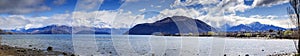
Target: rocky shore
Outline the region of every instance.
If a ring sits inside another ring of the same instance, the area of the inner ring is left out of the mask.
[[[22,48],[20,47],[13,47],[6,45],[0,45],[0,56],[12,56],[10,55],[15,56],[75,56],[74,54],[65,52],[53,51],[53,48],[52,47],[48,47],[47,50],[43,50],[37,49],[33,48],[35,49]]]
[[[299,56],[299,53],[298,55],[295,51],[294,53],[285,53],[277,54],[267,55],[270,56]]]

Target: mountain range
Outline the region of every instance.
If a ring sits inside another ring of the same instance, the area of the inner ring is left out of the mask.
[[[63,25],[50,25],[48,26],[43,27],[39,28],[35,28],[25,29],[24,28],[13,30],[5,30],[8,32],[12,32],[18,34],[72,34],[70,33],[79,34],[110,34],[111,32],[111,30],[118,30],[123,33],[128,30],[125,28],[116,29],[112,28],[104,28],[88,27],[74,27]],[[119,34],[121,34],[120,32]]]
[[[246,24],[242,24],[235,26],[229,27],[228,26],[227,31],[231,32],[234,31],[267,31],[272,29],[273,30],[287,30],[284,28],[272,25],[262,24],[258,22],[252,22],[254,23]]]
[[[116,34],[120,34],[127,33],[125,34],[144,35],[150,35],[157,32],[167,34],[185,33],[196,32],[201,33],[203,32],[214,31],[222,29],[221,31],[227,30],[226,31],[226,32],[243,31],[267,31],[271,29],[274,30],[287,30],[284,28],[272,25],[262,24],[258,22],[256,22],[248,24],[242,24],[235,26],[231,26],[228,24],[226,24],[217,29],[211,26],[200,20],[196,19],[189,18],[184,16],[175,16],[171,17],[164,18],[161,20],[157,21],[153,23],[148,23],[138,24],[131,28],[118,28],[120,29],[114,28],[108,28],[90,27],[74,27],[63,25],[51,25],[43,27],[37,28],[24,29],[24,28],[13,30],[6,30],[4,31],[22,34],[72,34],[70,33],[78,34],[109,34],[113,33],[111,32],[113,29],[115,35]]]

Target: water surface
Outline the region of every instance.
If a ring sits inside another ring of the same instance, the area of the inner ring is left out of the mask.
[[[223,56],[224,54],[232,56],[243,55],[250,54],[248,55],[263,56],[270,54],[287,53],[296,52],[294,42],[293,40],[268,39],[240,39],[230,38],[208,37],[190,37],[168,36],[162,36],[140,35],[112,35],[114,36],[108,35],[73,35],[61,34],[52,34],[48,35],[44,34],[39,34],[37,35],[1,35],[2,39],[1,44],[20,47],[29,48],[35,48],[45,50],[48,46],[54,47],[54,50],[58,51],[71,52],[80,54],[81,53],[86,53],[82,55],[111,55],[115,56],[120,55],[155,55],[178,56],[182,55],[189,56]]]

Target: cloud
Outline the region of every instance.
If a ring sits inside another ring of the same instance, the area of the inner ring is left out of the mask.
[[[184,2],[179,1],[181,0],[176,0],[172,6],[174,7],[181,6],[188,6],[197,4],[208,5],[212,4],[216,4],[220,2],[220,0],[187,0]]]
[[[75,12],[72,14],[77,16],[75,17],[74,18],[73,25],[78,26],[88,26],[92,27],[95,26],[111,28],[128,28],[134,26],[135,24],[146,23],[144,22],[148,20],[146,19],[144,19],[144,15],[135,15],[130,12],[124,12],[121,10],[119,11],[102,11],[86,12]],[[104,24],[106,25],[103,25]]]
[[[244,4],[244,0],[222,0],[221,2],[217,3],[215,4],[217,5],[205,6],[198,11],[202,12],[206,12],[207,13],[197,17],[197,19],[199,19],[207,23],[212,26],[217,28],[223,26],[225,24],[231,24],[232,26],[242,24],[246,24],[254,22],[260,22],[266,24],[271,24],[273,25],[282,27],[287,28],[291,28],[291,23],[288,23],[291,21],[284,19],[287,17],[282,17],[281,16],[279,20],[278,18],[280,17],[274,15],[260,16],[262,15],[255,15],[248,17],[237,16],[236,13],[237,11],[241,12],[245,12],[243,11],[254,8],[255,6],[246,5]],[[267,6],[278,5],[276,4],[286,3],[283,1],[279,2],[281,3],[276,3],[274,2],[270,3],[262,2],[262,0],[256,0],[254,4],[262,3],[266,4],[270,4]],[[263,6],[265,6],[264,4]]]
[[[248,24],[254,22],[260,22],[264,24],[270,24],[286,28],[292,28],[288,25],[292,25],[291,24],[289,20],[281,19],[277,19],[282,17],[280,17],[272,15],[264,16],[259,15],[255,15],[248,17],[244,17],[235,15],[236,10],[237,11],[241,11],[242,12],[248,9],[251,9],[255,7],[251,6],[245,5],[243,0],[221,0],[223,1],[217,0],[187,0],[186,2],[182,3],[181,2],[177,4],[178,5],[182,5],[203,4],[216,4],[212,6],[204,6],[203,8],[199,9],[181,7],[167,8],[172,4],[157,3],[153,5],[151,5],[152,2],[148,4],[143,4],[148,6],[146,6],[146,7],[142,5],[137,5],[133,3],[135,2],[129,3],[125,3],[121,6],[119,10],[109,11],[98,11],[98,9],[101,3],[97,3],[97,2],[101,2],[104,0],[79,0],[79,1],[76,8],[74,12],[69,14],[56,14],[52,16],[27,17],[23,15],[11,15],[7,17],[4,17],[0,18],[0,23],[1,27],[0,28],[7,29],[24,28],[28,29],[29,28],[33,28],[45,26],[53,24],[63,25],[76,26],[101,27],[99,28],[128,28],[132,27],[137,24],[144,23],[151,23],[164,18],[174,16],[186,16],[192,18],[201,20],[207,23],[212,26],[217,27],[219,27],[229,22],[232,26],[242,24]],[[146,18],[144,14],[135,14],[135,12],[145,12],[147,8],[147,12],[148,11],[152,10],[157,11],[157,15],[156,15],[152,17],[147,17]],[[153,8],[151,7],[157,7],[157,5],[159,9]],[[143,0],[143,2],[149,2],[144,0]],[[176,2],[173,5],[177,5]],[[19,23],[14,23],[16,22],[21,22]],[[212,1],[213,2],[208,2],[208,1]],[[280,4],[278,3],[273,3],[276,4]],[[137,6],[142,6],[140,7],[136,7]],[[1,7],[1,3],[0,1],[0,5]],[[168,1],[171,2],[173,1]],[[194,1],[196,2],[191,2]],[[205,1],[207,2],[202,2]],[[1,13],[1,8],[0,11]],[[6,24],[9,23],[11,24]]]
[[[53,4],[58,5],[62,5],[67,1],[65,0],[54,0],[53,3]]]
[[[224,0],[216,7],[222,7],[225,11],[226,12],[233,12],[233,13],[237,11],[243,12],[248,9],[253,8],[250,6],[248,6],[244,4],[244,0]]]
[[[254,6],[266,6],[270,7],[271,6],[280,4],[287,3],[290,1],[288,0],[254,0],[253,4],[251,5]]]
[[[145,8],[143,9],[138,10],[141,12],[145,12],[147,10]]]
[[[250,17],[250,18],[254,18],[265,19],[277,19],[279,17],[277,16],[271,15],[263,16],[257,15],[253,15],[251,16]]]
[[[198,19],[203,21],[214,27],[218,28],[224,25],[225,24],[230,24],[231,26],[235,26],[241,24],[249,24],[255,22],[259,22],[263,24],[273,25],[285,28],[293,28],[296,26],[293,26],[291,22],[290,21],[290,20],[282,18],[278,18],[278,16],[274,16],[270,15],[266,16],[257,15],[249,17],[245,17],[233,15],[227,15],[220,17],[213,16],[207,15],[203,16],[198,17]]]
[[[218,28],[224,25],[225,24],[229,24],[232,26],[238,25],[241,24],[248,24],[254,22],[260,22],[264,24],[268,24],[282,27],[287,28],[291,28],[295,26],[291,26],[291,25],[290,21],[285,19],[287,17],[281,17],[273,15],[262,16],[260,15],[255,15],[248,17],[237,16],[236,13],[237,11],[242,12],[243,12],[246,10],[253,8],[257,6],[247,5],[244,4],[244,0],[223,0],[219,2],[210,1],[213,3],[209,3],[191,2],[189,4],[189,1],[193,1],[194,0],[190,0],[184,3],[180,2],[177,1],[178,5],[182,6],[200,4],[214,4],[216,5],[202,6],[204,7],[198,10],[194,10],[180,9],[168,10],[164,10],[161,12],[164,13],[169,16],[176,15],[180,15],[187,16],[192,18],[196,18],[205,22],[214,27]],[[262,3],[266,4],[270,4],[268,6],[276,5],[279,4],[287,2],[285,1],[281,1],[280,3],[274,2],[270,3],[262,2],[262,0],[256,0],[254,4]],[[197,13],[184,13],[184,11],[190,12],[192,11]],[[176,5],[176,1],[174,4]],[[165,11],[169,11],[170,12],[167,12]]]
[[[44,0],[0,0],[0,13],[4,13],[15,14],[21,14],[34,12],[45,11],[51,10],[51,8],[43,4],[44,2]]]
[[[185,16],[189,17],[194,18],[201,16],[201,13],[195,9],[190,9],[179,8],[175,9],[167,9],[163,10],[160,12],[161,14],[157,16],[166,17],[179,16]],[[163,18],[158,18],[161,19]]]
[[[124,12],[121,10],[119,11],[102,11],[84,12],[79,12],[79,11],[71,13],[72,14],[56,14],[52,16],[47,16],[31,17],[27,17],[23,15],[11,15],[7,17],[1,17],[0,20],[0,25],[1,25],[0,29],[12,29],[25,28],[25,29],[42,27],[55,24],[55,25],[59,25],[78,26],[85,26],[90,27],[109,28],[128,28],[132,27],[137,24],[144,23],[145,23],[151,20],[147,19],[144,19],[144,15],[135,15],[130,12]]]
[[[177,9],[167,9],[160,12],[160,14],[154,17],[147,19],[144,18],[144,15],[135,15],[130,12],[125,12],[121,10],[119,11],[104,11],[84,12],[75,12],[71,14],[56,14],[52,16],[47,17],[43,16],[37,17],[27,17],[20,15],[13,15],[6,17],[4,17],[0,18],[0,21],[1,29],[8,29],[25,28],[25,29],[41,27],[54,24],[60,25],[79,26],[97,27],[104,28],[128,28],[132,27],[137,24],[146,23],[151,23],[162,19],[166,17],[175,16],[186,16],[192,18],[201,20],[214,27],[219,27],[223,25],[223,24],[230,23],[232,27],[233,26],[241,24],[248,24],[254,22],[260,22],[264,24],[270,24],[286,28],[291,28],[295,26],[290,26],[291,24],[289,20],[283,19],[274,19],[279,17],[270,15],[268,16],[262,16],[258,15],[249,17],[244,17],[233,15],[228,15],[217,17],[219,16],[205,15],[204,15],[196,10],[197,9],[187,9],[179,8]],[[80,20],[77,23],[76,20]],[[266,18],[271,18],[269,19],[264,19]],[[76,15],[76,17],[72,16]]]
[[[12,15],[8,17],[1,17],[0,20],[0,24],[3,29],[11,29],[20,28],[24,27],[24,25],[31,23],[28,19],[27,21],[24,16],[16,15]]]
[[[71,26],[72,21],[71,16],[70,14],[58,14],[48,17],[44,16],[36,17],[27,17],[23,15],[12,15],[5,17],[1,17],[0,20],[0,25],[1,25],[0,29],[11,29],[26,28],[24,29],[35,28],[42,27],[55,24],[60,25],[67,25]]]
[[[288,3],[289,0],[275,0],[277,1],[269,0],[252,0],[253,2],[253,4],[251,5],[245,5],[245,1],[250,1],[248,0],[187,0],[184,2],[180,2],[180,0],[176,0],[172,6],[175,8],[185,8],[186,6],[195,5],[199,5],[197,4],[203,5],[203,8],[201,8],[201,11],[207,12],[208,14],[213,15],[222,15],[230,13],[228,14],[234,14],[238,11],[240,12],[244,12],[246,10],[252,9],[259,6],[267,6],[269,7],[275,5],[286,3]]]

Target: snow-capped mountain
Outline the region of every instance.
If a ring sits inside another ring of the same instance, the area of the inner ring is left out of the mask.
[[[227,29],[227,31],[266,31],[271,29],[274,30],[287,30],[284,28],[272,25],[262,24],[258,22],[252,22],[254,23],[246,24],[242,24],[235,26],[233,26]]]
[[[16,33],[29,34],[71,34],[72,32],[73,31],[77,31],[72,33],[76,34],[110,34],[111,32],[111,30],[118,30],[122,32],[120,34],[125,32],[126,31],[128,30],[125,28],[116,29],[114,28],[106,28],[90,27],[74,27],[63,25],[50,25],[48,26],[43,27],[39,28],[38,28],[22,29],[24,28],[16,30],[7,30],[7,31]],[[72,30],[73,28],[74,30]]]

